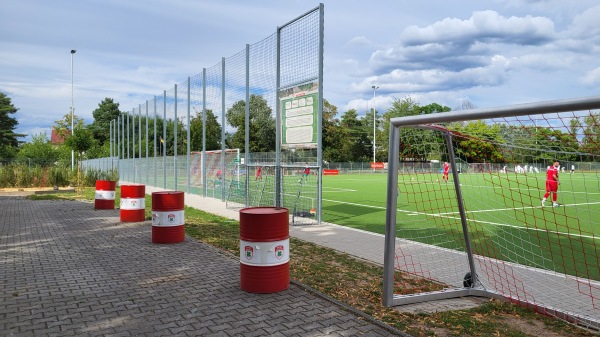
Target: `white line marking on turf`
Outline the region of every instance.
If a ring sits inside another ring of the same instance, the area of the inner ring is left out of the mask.
[[[491,222],[482,220],[468,219],[468,221],[473,222],[493,225],[501,227],[507,227],[517,229],[522,229],[530,231],[535,231],[547,233],[552,233],[563,236],[573,237],[588,238],[594,240],[600,240],[600,237],[596,236],[585,235],[555,231],[547,230],[538,228],[534,228],[519,226],[504,224]],[[433,216],[441,217],[451,219],[460,220],[460,217],[452,217],[441,215],[427,214]]]
[[[595,240],[600,240],[600,237],[594,236],[560,232],[558,231],[553,231],[535,228],[496,223],[482,220],[468,219],[468,221],[473,222],[493,225],[518,229],[522,229],[547,233],[553,233],[559,235],[587,238]],[[421,212],[409,211],[397,209],[396,212],[405,213],[409,215],[421,215],[446,218],[457,220],[462,219],[459,217],[447,216],[447,214],[457,214],[458,212],[431,214]],[[323,199],[325,201],[342,204],[346,204],[350,205],[383,210],[386,210],[386,207],[376,206],[354,203],[338,201],[337,200]],[[573,206],[577,205],[596,204],[600,204],[600,202],[593,202],[595,203],[577,204],[573,204]],[[529,208],[542,208],[540,205],[535,207],[526,207]],[[572,206],[570,205],[562,205],[559,207]],[[485,211],[469,211],[472,212],[487,212]],[[513,210],[511,209],[503,209],[506,210]]]
[[[473,213],[490,212],[501,211],[520,210],[529,209],[544,208],[548,207],[549,208],[553,207],[550,205],[545,207],[539,206],[528,206],[511,208],[489,209],[485,210],[481,210],[465,211],[467,213]],[[561,204],[560,207],[569,207],[585,205],[591,205],[600,204],[600,202],[591,202],[589,203],[567,204]],[[438,216],[458,214],[459,214],[459,212],[444,212],[446,213],[429,214],[427,215]]]

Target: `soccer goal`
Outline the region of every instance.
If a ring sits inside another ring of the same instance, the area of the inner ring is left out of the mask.
[[[239,184],[230,183],[233,181],[239,182],[244,171],[240,165],[240,149],[227,149],[223,150],[190,152],[190,181],[192,186],[202,188],[206,196],[217,197],[225,195],[232,185],[239,186]]]
[[[467,296],[479,296],[503,299],[530,307],[540,312],[592,328],[600,329],[600,188],[600,112],[591,109],[600,109],[600,97],[555,101],[495,108],[395,118],[391,120],[385,243],[383,304],[390,306]],[[441,284],[445,290],[411,295],[394,294],[394,289],[406,289],[410,278],[425,279]],[[438,169],[434,172],[400,169],[410,162],[448,162],[450,166],[448,176]],[[547,180],[559,180],[558,190],[548,194]]]

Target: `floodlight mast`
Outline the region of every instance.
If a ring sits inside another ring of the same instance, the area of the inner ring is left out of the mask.
[[[373,172],[375,172],[376,152],[376,111],[373,103],[372,107],[373,111],[373,161]],[[373,90],[373,101],[375,100],[375,96],[376,90],[380,87],[374,85],[371,87]]]
[[[74,82],[73,77],[74,79],[73,72],[73,57],[76,52],[75,48],[70,51],[71,57],[71,77],[72,83],[71,108],[70,107],[71,113],[71,134],[73,137],[74,133]],[[74,169],[74,151],[72,148],[72,162],[71,160],[72,168],[72,172]]]

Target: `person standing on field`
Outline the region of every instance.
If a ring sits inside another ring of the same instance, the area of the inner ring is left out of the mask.
[[[552,207],[557,207],[560,205],[556,202],[557,200],[557,194],[559,182],[558,176],[559,172],[559,168],[560,164],[559,161],[554,161],[553,165],[548,167],[546,175],[547,175],[546,184],[546,192],[543,197],[542,202],[542,206],[545,206],[545,202],[549,195],[552,194],[552,198],[553,202]]]
[[[255,177],[255,181],[259,179],[262,180],[262,170],[261,166],[258,166],[256,170]]]
[[[443,166],[443,170],[442,181],[448,182],[448,178],[449,170],[450,166],[448,162],[444,162]]]

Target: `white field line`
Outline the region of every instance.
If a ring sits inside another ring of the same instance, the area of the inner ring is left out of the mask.
[[[532,206],[509,208],[494,209],[482,210],[464,211],[467,213],[473,213],[490,212],[501,211],[522,210],[526,209],[547,208],[552,208],[552,206],[550,205],[545,207],[539,206]],[[565,205],[560,203],[560,207],[570,207],[586,205],[591,205],[600,204],[600,202],[590,202],[588,203],[567,204]],[[459,214],[459,212],[443,212],[445,213],[429,214],[430,215],[435,216],[452,215]],[[548,203],[552,203],[549,200]]]
[[[348,192],[358,192],[358,190],[353,189],[337,188],[333,187],[329,187],[323,186],[323,191],[325,191],[329,193]]]
[[[600,240],[600,236],[594,236],[577,234],[546,230],[542,229],[525,227],[505,224],[498,223],[472,219],[467,220],[473,222],[493,225],[501,227],[505,227],[519,229],[524,229],[530,231],[536,231],[546,233],[551,233],[556,234],[560,236],[575,237],[586,238],[594,240]],[[441,217],[451,219],[460,220],[460,217],[447,216],[443,215],[431,214],[426,215],[437,217]]]
[[[493,225],[497,226],[504,227],[519,229],[523,229],[533,231],[537,231],[547,233],[552,233],[565,236],[587,238],[595,240],[600,240],[600,237],[594,236],[584,235],[554,231],[545,230],[541,229],[524,227],[479,220],[472,219],[468,219],[469,221],[474,222]],[[438,214],[431,214],[420,212],[401,210],[397,209],[397,213],[405,213],[412,216],[419,215],[438,217],[452,219],[456,220],[460,220],[460,217],[448,216],[448,214],[455,214],[459,212],[442,213]],[[322,199],[325,201],[336,203],[363,207],[384,210],[386,209],[385,207],[368,205],[355,203],[345,202],[327,199]],[[514,208],[510,209],[503,209],[506,210],[510,210],[521,209],[523,208]],[[540,206],[538,207],[527,207],[530,208],[543,208]],[[470,211],[473,212],[487,212],[485,211]],[[591,204],[599,204],[600,202],[595,203],[588,203]],[[562,204],[561,207],[565,207]],[[501,209],[497,209],[498,211]],[[490,210],[486,211],[489,212]]]
[[[497,189],[514,190],[518,191],[520,190],[533,191],[544,192],[545,190],[538,187],[532,187],[528,188],[518,187],[494,186],[489,186],[473,185],[465,184],[461,183],[460,186],[463,187],[477,188],[492,189]],[[560,193],[573,194],[599,195],[600,195],[600,192],[575,191],[571,191],[561,188]],[[408,181],[402,183],[409,184],[413,184],[434,185],[440,185],[440,182],[416,182]],[[448,187],[453,187],[453,184],[449,184]]]

